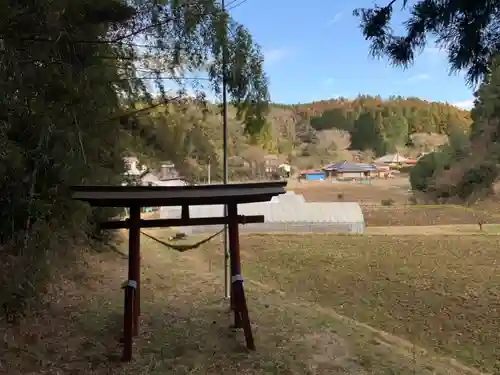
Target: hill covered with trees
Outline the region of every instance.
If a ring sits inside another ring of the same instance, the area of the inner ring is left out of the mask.
[[[384,101],[381,97],[360,96],[353,100],[339,99],[316,102],[295,106],[297,112],[309,120],[312,127],[318,131],[335,128],[347,131],[351,134],[351,148],[360,150],[373,149],[378,155],[411,144],[410,135],[418,133],[450,134],[457,131],[463,132],[468,130],[471,123],[470,112],[466,111],[445,103],[429,102],[416,98],[391,97]]]
[[[234,178],[255,178],[262,168],[266,155],[276,155],[283,160],[288,158],[296,168],[313,168],[340,158],[348,160],[358,156],[367,161],[374,157],[398,150],[414,156],[423,151],[429,151],[446,142],[451,133],[466,134],[471,124],[470,112],[444,103],[428,102],[415,98],[392,97],[384,100],[379,97],[360,96],[352,100],[340,98],[306,104],[292,105],[271,104],[266,119],[266,124],[259,132],[252,134],[245,133],[243,123],[238,120],[234,107],[229,110],[229,160]],[[209,104],[205,111],[191,104],[182,107],[156,108],[140,116],[141,122],[154,133],[154,144],[147,144],[142,148],[144,156],[153,149],[157,149],[162,157],[169,158],[177,164],[184,174],[196,179],[206,178],[208,166],[210,162],[213,178],[220,177],[222,154],[222,120],[219,107]]]

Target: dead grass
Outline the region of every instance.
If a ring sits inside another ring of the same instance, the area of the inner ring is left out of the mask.
[[[326,202],[347,201],[356,202],[366,205],[380,205],[382,200],[393,199],[396,205],[406,204],[409,198],[408,189],[408,182],[407,178],[399,178],[388,180],[373,180],[372,184],[365,184],[346,182],[331,182],[327,181],[321,182],[306,182],[293,184],[287,188],[292,190],[297,194],[302,194],[307,201],[314,202]]]
[[[382,207],[366,206],[362,207],[366,226],[420,226],[443,225],[472,224],[477,224],[479,220],[486,224],[494,224],[500,222],[499,218],[491,215],[488,211],[473,210],[460,207],[443,205],[444,206],[430,206]]]
[[[409,203],[410,198],[408,177],[403,175],[393,179],[374,179],[371,184],[364,184],[344,182],[307,182],[299,183],[295,181],[289,182],[287,189],[292,190],[297,194],[302,194],[308,202],[335,202],[340,201],[357,202],[370,214],[378,208],[383,208],[379,217],[388,216],[384,210],[396,207],[405,206],[403,210],[409,210],[413,208]],[[495,216],[500,212],[500,187],[496,187],[496,195],[482,200],[474,204],[473,207],[476,211]],[[460,214],[459,218],[455,221],[443,219],[438,219],[437,225],[452,224],[467,224],[471,223],[470,215],[466,216]],[[422,224],[411,223],[407,219],[404,224],[396,224],[399,225],[433,225],[429,220],[424,220]],[[393,199],[393,206],[389,207],[381,205],[382,200],[388,200]],[[387,218],[381,221],[372,225],[395,225],[388,223]],[[435,209],[429,208],[430,212],[429,216],[444,216],[437,213]],[[455,212],[443,212],[448,215],[453,216],[457,213],[455,208]],[[409,211],[401,211],[400,216]],[[395,211],[389,211],[390,214]]]
[[[498,236],[500,233],[500,224],[484,224],[481,229],[477,224],[459,224],[457,225],[449,225],[407,226],[370,226],[366,228],[366,234],[373,235],[421,236],[452,235],[487,235]]]
[[[374,180],[372,185],[364,185],[357,183],[340,182],[332,183],[327,181],[296,184],[290,187],[297,194],[302,194],[307,201],[326,202],[341,201],[356,202],[361,205],[367,226],[420,226],[443,225],[476,224],[480,221],[485,224],[494,224],[500,222],[500,216],[498,212],[500,202],[491,199],[477,204],[471,209],[451,205],[431,206],[422,206],[408,205],[407,181],[403,178],[386,180]],[[395,202],[393,206],[382,206],[380,201],[391,199]]]
[[[233,334],[227,327],[230,322],[226,303],[221,300],[220,246],[216,243],[199,250],[181,254],[170,251],[150,240],[143,238],[142,331],[136,343],[136,362],[126,365],[119,362],[120,346],[117,339],[120,333],[122,301],[120,284],[125,274],[126,261],[113,252],[89,255],[86,260],[86,270],[77,275],[61,275],[50,292],[50,306],[44,316],[27,317],[20,327],[12,328],[0,323],[0,335],[3,339],[3,349],[0,353],[0,370],[10,375],[26,374],[111,374],[277,374],[443,374],[462,375],[479,373],[430,351],[416,348],[405,340],[358,322],[362,321],[375,323],[391,332],[405,334],[405,329],[425,320],[410,319],[423,307],[422,314],[436,309],[436,303],[449,301],[446,294],[435,296],[430,290],[424,295],[415,295],[417,303],[406,312],[408,322],[389,317],[383,314],[389,303],[395,303],[401,295],[392,317],[405,316],[404,291],[411,288],[402,282],[416,260],[394,276],[394,270],[403,257],[402,253],[393,254],[386,243],[379,243],[370,255],[365,239],[345,236],[332,237],[324,236],[322,242],[303,235],[299,241],[292,236],[261,236],[249,236],[244,241],[245,273],[251,277],[247,285],[250,313],[253,320],[258,350],[252,354],[246,351],[241,331]],[[482,284],[484,290],[473,307],[467,296],[457,301],[469,319],[484,301],[494,302],[486,277],[491,277],[492,254],[487,252],[480,257],[485,261]],[[493,330],[496,321],[490,308],[472,320],[471,332],[483,322],[482,339],[488,339],[491,347],[477,362],[491,358],[495,348],[498,329]],[[426,309],[419,297],[433,296]],[[336,309],[356,319],[349,319],[337,313]],[[470,290],[476,290],[481,280],[477,279]],[[425,335],[421,333],[420,342],[428,344]],[[471,335],[466,331],[461,340],[468,340]],[[382,273],[376,277],[374,270],[379,268]],[[416,279],[409,277],[408,281],[412,286]],[[437,339],[446,336],[438,332]],[[415,259],[424,254],[415,253]],[[405,335],[413,341],[414,335]],[[445,352],[444,345],[437,348]],[[318,271],[310,271],[319,265]]]
[[[500,333],[500,275],[498,271],[498,241],[496,236],[337,236],[332,235],[298,236],[289,234],[271,236],[253,235],[245,239],[243,247],[245,273],[256,282],[281,290],[288,298],[308,300],[311,310],[324,309],[338,313],[403,338],[433,352],[456,358],[466,364],[488,371],[499,371]]]

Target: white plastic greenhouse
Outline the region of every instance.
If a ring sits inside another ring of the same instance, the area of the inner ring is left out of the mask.
[[[358,203],[350,202],[305,202],[303,196],[288,192],[288,193],[275,197],[269,202],[240,204],[238,210],[241,215],[264,215],[265,223],[240,225],[240,231],[245,232],[293,232],[354,233],[364,233],[365,225],[362,210]],[[190,217],[204,217],[223,216],[225,208],[221,205],[212,205],[208,206],[190,206]],[[220,226],[195,226],[178,229],[186,233],[212,233],[223,228]],[[162,207],[160,211],[161,218],[181,218],[181,207]]]

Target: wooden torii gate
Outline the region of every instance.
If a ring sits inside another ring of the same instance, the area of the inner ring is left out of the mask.
[[[232,285],[231,290],[231,305],[234,312],[234,327],[243,328],[248,349],[255,350],[255,346],[249,319],[241,272],[239,233],[238,225],[243,223],[264,223],[264,215],[250,216],[238,215],[238,204],[270,201],[272,197],[285,193],[286,181],[219,185],[202,185],[169,187],[155,186],[72,186],[72,199],[83,201],[95,207],[129,207],[129,220],[115,220],[102,223],[101,229],[129,229],[128,280],[124,283],[125,295],[123,331],[124,346],[122,360],[127,361],[132,360],[133,336],[139,335],[140,295],[140,228],[190,226],[227,224],[229,235],[230,265]],[[141,207],[160,207],[162,206],[182,206],[181,219],[163,219],[145,220],[141,219]],[[227,205],[227,215],[222,217],[193,218],[189,217],[189,207],[195,205]]]

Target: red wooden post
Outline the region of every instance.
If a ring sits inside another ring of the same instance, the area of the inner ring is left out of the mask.
[[[124,343],[123,351],[122,360],[127,362],[132,360],[133,338],[133,327],[134,315],[135,285],[127,280],[123,286],[125,295],[124,316],[124,332],[123,345]]]
[[[130,208],[129,246],[129,280],[136,281],[136,288],[134,302],[134,323],[133,332],[134,336],[137,336],[139,332],[140,299],[140,234],[141,206],[135,206]]]
[[[128,266],[128,279],[124,286],[125,290],[124,323],[124,336],[123,340],[124,344],[122,361],[132,361],[133,336],[138,334],[139,327],[140,299],[140,210],[139,206],[130,207],[129,230],[129,243]]]
[[[241,327],[244,330],[247,348],[251,350],[255,350],[255,345],[250,323],[244,291],[243,284],[243,278],[241,274],[241,267],[238,220],[237,204],[233,203],[228,205],[228,214],[229,222],[228,226],[229,236],[229,245],[230,255],[232,290],[233,303],[235,316],[235,327],[237,328]]]

